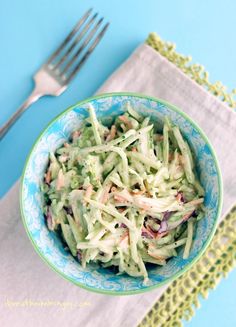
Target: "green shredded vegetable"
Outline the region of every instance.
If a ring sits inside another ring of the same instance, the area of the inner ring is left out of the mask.
[[[145,283],[148,279],[148,264],[159,265],[165,265],[173,256],[180,255],[187,259],[191,251],[195,226],[200,219],[204,218],[204,190],[195,171],[195,159],[190,146],[182,134],[179,128],[166,119],[163,126],[163,130],[158,130],[154,122],[150,123],[150,118],[141,116],[128,102],[125,113],[115,119],[110,127],[103,125],[96,117],[95,109],[90,105],[88,110],[89,116],[79,130],[72,134],[72,138],[54,153],[50,153],[49,162],[41,188],[44,195],[44,212],[48,229],[62,236],[64,242],[73,256],[78,258],[84,268],[90,262],[96,262],[105,267],[115,266],[119,274],[126,273],[134,277],[143,276]]]

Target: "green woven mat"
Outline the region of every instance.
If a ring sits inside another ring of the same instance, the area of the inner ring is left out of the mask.
[[[199,295],[207,298],[209,291],[215,287],[220,281],[224,277],[232,270],[236,263],[236,204],[230,212],[219,225],[215,235],[209,247],[199,261],[188,271],[171,284],[158,301],[148,313],[138,327],[174,327],[183,326],[182,319],[190,320],[194,314],[195,309],[199,307]],[[191,64],[191,58],[177,53],[173,44],[162,40],[157,34],[151,32],[146,42],[178,67],[185,73],[216,96],[233,108],[236,108],[236,101],[235,99],[236,89],[229,93],[226,88],[221,82],[210,83],[208,74],[200,64]]]

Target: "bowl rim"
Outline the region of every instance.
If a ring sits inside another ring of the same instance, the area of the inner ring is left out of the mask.
[[[212,239],[215,233],[219,217],[222,209],[223,197],[223,184],[222,177],[217,157],[214,149],[205,133],[202,130],[188,115],[175,105],[172,104],[165,100],[160,99],[156,97],[145,95],[141,93],[127,92],[112,92],[110,93],[105,93],[87,98],[71,106],[59,114],[49,122],[39,135],[31,148],[26,160],[23,170],[20,183],[20,190],[19,194],[20,200],[20,209],[22,221],[27,234],[34,248],[34,249],[47,265],[59,275],[65,279],[82,288],[92,292],[109,295],[130,295],[144,293],[153,290],[166,284],[178,278],[191,268],[200,258],[206,250]],[[26,221],[23,202],[23,189],[26,171],[34,149],[39,142],[44,133],[61,117],[66,113],[77,107],[98,99],[107,98],[117,96],[127,96],[149,100],[163,104],[179,114],[184,118],[190,122],[192,126],[196,129],[209,147],[215,163],[217,172],[217,176],[219,192],[218,198],[219,198],[218,206],[214,224],[210,233],[201,250],[183,269],[163,281],[156,283],[155,285],[149,286],[135,290],[127,291],[117,291],[100,289],[88,286],[76,281],[69,277],[52,264],[41,251],[35,242],[29,231]]]

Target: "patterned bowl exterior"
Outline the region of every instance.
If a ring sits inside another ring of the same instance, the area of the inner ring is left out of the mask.
[[[38,138],[28,158],[22,178],[21,197],[21,208],[23,220],[26,230],[36,250],[40,255],[54,270],[67,279],[79,286],[96,292],[114,294],[132,294],[147,291],[164,284],[177,277],[189,268],[200,256],[206,248],[214,234],[217,220],[221,210],[222,188],[221,177],[214,152],[206,137],[195,123],[177,108],[161,100],[136,94],[124,93],[115,93],[94,97],[79,103],[70,108],[54,119]],[[187,140],[196,156],[197,168],[201,182],[206,192],[205,200],[206,212],[206,217],[198,223],[189,257],[186,261],[182,257],[183,250],[179,252],[178,256],[169,260],[166,266],[160,267],[153,267],[148,270],[150,281],[149,286],[143,286],[143,278],[134,278],[127,275],[115,275],[111,270],[102,268],[95,264],[90,264],[84,269],[62,246],[60,239],[52,232],[47,229],[42,211],[42,196],[39,185],[43,178],[45,169],[47,165],[49,151],[54,151],[66,141],[72,132],[80,127],[81,123],[87,115],[88,104],[94,105],[98,118],[108,120],[122,113],[123,108],[127,101],[141,114],[147,115],[161,127],[165,116],[169,117],[173,123],[179,126],[184,136]]]

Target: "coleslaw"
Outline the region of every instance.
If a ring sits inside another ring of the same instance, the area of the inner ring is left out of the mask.
[[[194,231],[197,221],[204,217],[204,190],[198,179],[195,168],[195,160],[189,145],[183,137],[179,128],[166,119],[162,131],[158,130],[148,117],[143,117],[128,104],[124,113],[116,118],[111,126],[107,126],[97,119],[94,108],[89,106],[89,116],[79,130],[73,132],[70,141],[66,142],[54,153],[50,153],[49,162],[42,185],[42,190],[44,197],[44,213],[48,229],[59,234],[66,248],[80,261],[83,267],[90,262],[96,262],[105,267],[116,267],[118,274],[126,273],[133,277],[143,276],[145,283],[148,279],[147,265],[165,265],[170,258],[177,255],[177,251],[183,247],[183,258],[187,260],[192,246]]]

